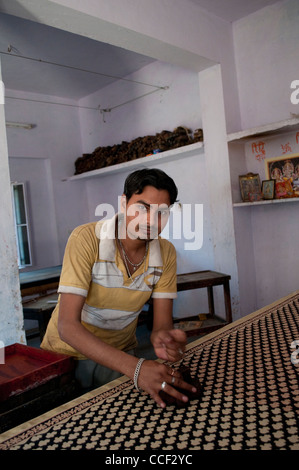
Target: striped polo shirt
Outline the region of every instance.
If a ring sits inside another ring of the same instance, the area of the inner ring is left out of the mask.
[[[98,337],[109,344],[123,350],[131,349],[136,346],[136,338],[135,333],[139,314],[150,297],[155,298],[168,298],[172,299],[176,297],[176,250],[170,242],[160,237],[151,241],[145,261],[130,277],[127,271],[116,245],[115,236],[115,223],[122,216],[116,215],[113,219],[90,223],[77,227],[70,236],[66,246],[58,292],[76,294],[85,297],[85,301],[81,315],[81,320],[85,327],[91,331]],[[53,313],[41,346],[42,348],[82,358],[80,354],[60,339],[58,334],[57,325],[59,306],[59,301]]]

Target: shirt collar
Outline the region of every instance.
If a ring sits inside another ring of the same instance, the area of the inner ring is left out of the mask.
[[[99,250],[99,258],[102,260],[115,262],[116,249],[115,238],[115,225],[118,221],[119,224],[123,219],[123,214],[116,214],[112,219],[108,219],[103,222],[100,228],[99,239],[100,237]],[[162,266],[163,264],[161,253],[159,239],[153,239],[149,244],[149,261],[148,266]]]

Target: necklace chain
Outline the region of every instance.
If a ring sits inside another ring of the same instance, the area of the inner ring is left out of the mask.
[[[130,262],[129,258],[127,257],[123,246],[119,238],[119,241],[123,254],[124,263],[129,277],[131,281],[132,285],[136,283],[135,282],[137,278],[133,280],[127,263],[127,259]],[[134,263],[130,263],[133,265],[135,271],[137,266],[140,266],[145,259],[147,254],[148,248],[148,243],[147,241],[145,254],[144,256],[140,263],[137,264],[135,268],[133,264]],[[145,263],[144,265],[144,269],[143,274],[145,273]],[[139,285],[137,288],[138,288],[141,286]],[[142,280],[141,281],[142,283]]]
[[[119,238],[119,242],[122,250],[123,255],[125,260],[128,261],[131,266],[133,266],[134,270],[135,271],[137,267],[139,267],[144,261],[147,255],[148,247],[148,241],[146,244],[146,248],[145,253],[143,257],[139,263],[133,263],[129,258],[127,255],[125,250],[120,239]]]
[[[127,262],[128,261],[131,266],[132,266],[134,271],[145,261],[147,254],[149,246],[149,245],[148,241],[146,244],[146,248],[145,253],[142,259],[139,263],[133,263],[128,257],[126,253],[122,243],[120,237],[118,237],[118,228],[117,226],[116,232],[116,236],[122,251],[124,263],[129,277],[132,285],[136,283],[137,278],[133,279],[130,272]],[[145,264],[144,262],[144,267],[143,274],[145,274]],[[138,288],[137,289],[141,286],[140,285],[136,287]],[[142,280],[141,278],[141,282],[142,284]]]

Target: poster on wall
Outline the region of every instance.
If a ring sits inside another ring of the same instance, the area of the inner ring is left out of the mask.
[[[258,174],[248,173],[245,175],[240,175],[239,177],[239,181],[241,193],[241,195],[243,202],[253,202],[258,201],[262,198],[260,178]]]
[[[270,180],[270,179],[275,180],[275,197],[278,198],[299,197],[299,154],[292,154],[290,155],[285,155],[273,158],[265,159],[265,168],[266,178]]]

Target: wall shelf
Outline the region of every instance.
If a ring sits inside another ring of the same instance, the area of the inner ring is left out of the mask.
[[[234,133],[228,134],[227,139],[228,144],[240,143],[241,144],[252,141],[258,138],[266,138],[273,137],[293,132],[299,131],[299,115],[290,119],[285,120],[254,128]],[[265,205],[269,205],[294,202],[299,202],[298,196],[293,198],[287,198],[268,200],[263,200],[255,202],[239,202],[233,203],[233,208],[248,207],[258,206]]]
[[[184,157],[193,156],[199,153],[203,153],[204,146],[203,142],[199,142],[162,152],[130,161],[114,165],[72,176],[64,179],[63,181],[74,181],[104,176],[115,173],[123,172],[127,170],[131,170],[133,171],[138,168],[144,166],[153,166],[160,163],[168,162],[178,160]]]
[[[268,205],[284,203],[299,202],[299,197],[295,197],[293,198],[287,198],[268,200],[263,200],[255,202],[245,202],[235,203],[234,202],[233,207],[250,207],[264,205]]]
[[[227,138],[228,143],[244,143],[252,140],[256,138],[261,138],[270,137],[276,135],[285,134],[294,131],[298,131],[299,125],[299,118],[296,117],[289,119],[251,129],[234,133],[229,134]]]

